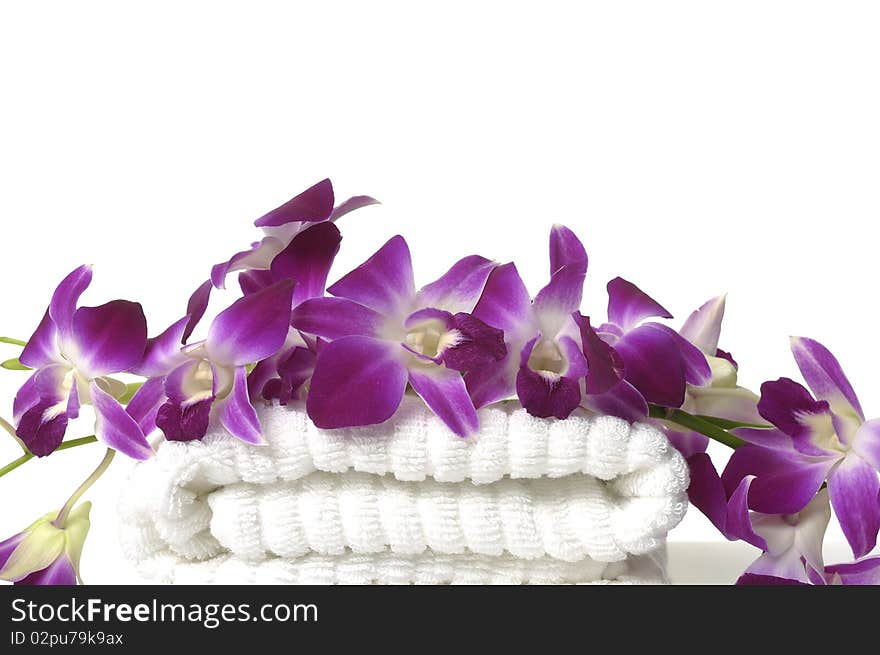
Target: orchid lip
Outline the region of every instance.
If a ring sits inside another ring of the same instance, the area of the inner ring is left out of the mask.
[[[549,379],[557,379],[565,374],[568,369],[568,363],[555,341],[546,339],[540,339],[533,348],[528,359],[527,364],[530,369],[543,375]]]

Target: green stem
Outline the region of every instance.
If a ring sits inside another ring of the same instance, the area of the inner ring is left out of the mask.
[[[22,449],[25,454],[29,454],[29,451],[24,443],[18,436],[14,427],[7,421],[0,416],[0,425],[19,445]]]
[[[108,448],[105,453],[104,457],[92,474],[78,487],[62,508],[53,523],[59,528],[63,528],[70,512],[81,497],[103,474],[109,467],[112,462],[116,452],[113,448]]]
[[[0,477],[1,477],[21,466],[34,457],[34,454],[28,452],[17,459],[0,468]],[[64,450],[96,442],[97,438],[93,435],[63,442],[56,450]]]
[[[7,344],[19,346],[23,348],[27,345],[27,342],[9,337],[0,337],[0,343],[5,343]]]
[[[744,444],[743,440],[724,429],[700,417],[688,413],[680,409],[672,409],[649,403],[649,416],[661,419],[704,435],[734,450]]]

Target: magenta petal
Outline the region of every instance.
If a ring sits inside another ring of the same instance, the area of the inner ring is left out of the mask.
[[[54,292],[49,309],[49,314],[61,334],[65,335],[69,332],[74,313],[80,297],[90,284],[92,277],[92,270],[90,266],[81,266],[68,275],[59,285]]]
[[[334,208],[329,218],[330,221],[334,221],[349,213],[370,205],[381,204],[378,200],[366,195],[354,196],[344,201]]]
[[[402,362],[405,351],[396,343],[360,336],[347,336],[330,343],[319,352],[307,400],[307,410],[315,425],[321,428],[336,428],[380,423],[391,417],[399,406],[405,391],[408,377],[407,370]]]
[[[726,528],[725,532],[728,539],[739,539],[763,550],[767,549],[766,540],[755,532],[752,523],[748,505],[750,486],[754,479],[752,476],[745,476],[740,482],[727,502],[726,521]]]
[[[209,424],[214,398],[207,398],[193,403],[182,403],[171,398],[159,408],[156,419],[156,423],[169,441],[179,441],[183,442],[201,439],[206,434]]]
[[[441,308],[452,313],[465,312],[471,312],[478,300],[493,269],[497,266],[494,262],[476,255],[472,255],[464,258],[455,263],[442,277],[422,288],[418,293],[417,306]]]
[[[44,457],[55,451],[62,441],[67,428],[68,420],[74,417],[78,408],[75,400],[72,407],[70,400],[74,394],[69,394],[64,387],[65,377],[71,372],[68,366],[57,364],[41,369],[32,375],[19,392],[14,403],[14,413],[16,417],[16,434],[25,444],[30,452],[39,457]]]
[[[275,281],[270,270],[256,270],[252,269],[241,272],[238,277],[239,287],[244,295],[250,295],[271,286]]]
[[[301,331],[330,339],[335,339],[345,336],[359,335],[364,336],[376,336],[386,322],[386,318],[373,310],[353,301],[343,298],[324,297],[306,300],[295,308],[292,315],[292,325]]]
[[[293,305],[298,304],[308,298],[319,297],[323,295],[330,268],[338,252],[342,237],[338,228],[330,222],[322,222],[314,225],[296,235],[287,247],[272,260],[270,271],[275,281],[289,279],[296,283],[293,296]]]
[[[58,345],[58,331],[47,310],[37,328],[27,343],[19,357],[19,361],[23,364],[34,369],[60,362],[61,358]]]
[[[880,472],[880,419],[873,419],[864,423],[857,431],[852,444],[852,449],[876,469]]]
[[[613,346],[624,363],[625,379],[633,385],[644,397],[648,402],[655,403],[669,407],[680,407],[684,401],[686,386],[685,371],[678,345],[667,333],[655,329],[650,323],[633,329],[624,334]]]
[[[561,419],[567,418],[579,405],[581,401],[580,387],[578,379],[544,372],[538,372],[529,368],[527,363],[531,353],[540,337],[536,337],[527,344],[522,350],[520,366],[516,379],[516,390],[522,406],[529,414],[542,418],[555,417]]]
[[[765,448],[792,452],[795,450],[793,442],[789,436],[780,430],[772,428],[735,428],[733,433],[748,443]]]
[[[26,533],[20,533],[0,542],[0,570],[4,567],[9,558],[18,546],[24,539],[26,537]]]
[[[36,379],[40,372],[40,369],[32,374],[17,392],[13,402],[13,421],[15,425],[18,425],[24,413],[38,403],[40,399],[40,393],[37,384]]]
[[[849,381],[843,372],[836,358],[821,344],[814,340],[803,337],[792,337],[791,342],[792,353],[806,382],[818,399],[828,401],[833,411],[839,414],[853,413],[864,421],[864,415],[858,399]]]
[[[148,379],[134,395],[126,407],[126,411],[136,422],[144,435],[148,435],[156,429],[156,420],[159,409],[166,399],[163,378],[156,378]]]
[[[508,353],[500,360],[493,364],[472,369],[466,373],[465,380],[468,391],[474,404],[478,408],[513,397],[516,392],[516,376],[519,369],[517,361],[509,348]]]
[[[215,318],[209,330],[206,345],[212,360],[222,365],[236,367],[259,361],[273,354],[282,347],[289,331],[294,283],[286,280],[254,294],[239,299]]]
[[[880,493],[880,482],[877,471],[869,464],[857,456],[851,455],[844,458],[828,479],[828,487],[831,503],[839,522],[856,559],[870,552],[876,544],[878,531],[880,531],[880,503],[877,498]]]
[[[715,355],[718,349],[722,321],[724,316],[726,296],[722,295],[708,301],[690,315],[679,332],[682,336],[701,350],[706,355]]]
[[[248,396],[246,369],[242,366],[235,369],[233,387],[228,397],[222,403],[219,413],[220,422],[232,435],[244,442],[254,444],[263,443],[261,426],[256,412]]]
[[[414,298],[415,293],[413,273],[410,251],[406,242],[401,236],[395,236],[383,245],[372,257],[331,286],[327,291],[333,295],[350,299],[386,315],[397,315],[406,310]]]
[[[189,322],[189,317],[184,317],[166,329],[163,333],[156,337],[148,339],[142,362],[131,371],[143,377],[151,378],[165,375],[182,363],[187,356],[183,354],[181,343]]]
[[[255,221],[256,227],[275,227],[294,222],[315,222],[327,220],[333,211],[334,201],[334,194],[332,185],[329,179],[324,179],[270,212]]]
[[[816,401],[803,386],[787,378],[781,378],[777,380],[763,383],[761,387],[761,397],[757,407],[761,416],[787,434],[791,436],[793,445],[804,454],[821,456],[835,453],[826,447],[834,430],[831,411],[826,400]]]
[[[583,397],[582,404],[586,408],[598,413],[616,416],[630,422],[641,421],[648,417],[648,405],[641,393],[631,384],[624,380],[606,392],[599,394],[588,394]]]
[[[825,573],[831,578],[836,578],[841,584],[848,585],[880,585],[880,557],[875,556],[857,562],[844,564],[832,565],[825,568]]]
[[[699,433],[693,432],[680,432],[663,426],[665,435],[670,443],[686,460],[695,455],[705,453],[710,442],[709,438]]]
[[[578,311],[581,303],[585,274],[576,268],[568,267],[563,267],[553,274],[549,283],[539,292],[534,300],[533,307],[539,326],[540,331],[548,338],[554,337],[574,312]]]
[[[90,386],[91,399],[95,409],[96,417],[96,424],[95,433],[98,438],[110,447],[134,459],[141,460],[147,459],[153,455],[153,450],[147,441],[136,420],[125,411],[118,401],[101,389],[97,383],[93,381]]]
[[[834,462],[815,458],[808,458],[798,453],[792,454],[745,444],[734,451],[722,476],[727,492],[732,493],[743,478],[750,474],[756,476],[749,491],[749,506],[756,511],[768,514],[790,514],[798,512],[810,502],[821,486]]]
[[[187,307],[187,315],[189,319],[183,332],[181,342],[185,343],[189,338],[204,315],[208,306],[212,289],[212,284],[211,280],[207,280],[198,287],[193,293],[189,299]]]
[[[482,294],[472,314],[489,325],[503,330],[509,338],[514,334],[523,331],[533,334],[538,331],[537,325],[532,317],[531,298],[514,264],[510,263],[496,267],[488,277]]]
[[[680,354],[686,382],[695,386],[703,386],[711,382],[712,372],[705,355],[695,346],[668,326],[653,322],[647,323],[642,327],[664,332],[676,344]]]
[[[77,346],[76,361],[78,368],[87,372],[93,377],[131,370],[141,362],[147,343],[147,325],[141,304],[121,300],[117,300],[97,307],[81,307],[74,314],[72,321],[72,337]]]
[[[454,370],[465,372],[481,367],[492,366],[501,361],[507,353],[507,348],[504,341],[504,333],[499,329],[489,326],[479,319],[469,314],[459,313],[451,318],[450,328],[458,335],[455,344],[447,348],[441,353],[440,358],[447,367]]]
[[[77,584],[77,579],[75,570],[70,560],[65,553],[62,553],[54,562],[44,569],[29,574],[23,578],[15,582],[16,585],[57,586],[73,586]]]
[[[626,331],[630,330],[647,318],[655,317],[666,318],[673,318],[667,310],[632,283],[619,277],[610,281],[607,286],[609,298],[608,311],[609,321]]]
[[[782,577],[760,574],[746,572],[738,578],[735,584],[738,586],[798,586],[805,585],[808,583],[797,580]]]
[[[618,353],[598,336],[590,323],[590,319],[576,312],[573,317],[578,326],[580,332],[582,349],[587,362],[586,389],[586,394],[599,394],[608,391],[619,383],[623,376],[623,362]]]
[[[556,224],[552,228],[550,236],[550,272],[551,276],[564,266],[571,268],[580,272],[586,273],[588,265],[588,259],[587,254],[581,242],[570,229],[562,225]]]
[[[459,373],[439,366],[410,367],[409,381],[415,391],[435,414],[458,436],[467,437],[475,433],[479,427],[479,422],[475,408],[468,394],[464,381]]]
[[[719,531],[726,536],[727,524],[727,497],[721,479],[710,458],[706,453],[698,453],[688,458],[687,461],[690,473],[690,484],[688,490],[689,501],[706,516]]]

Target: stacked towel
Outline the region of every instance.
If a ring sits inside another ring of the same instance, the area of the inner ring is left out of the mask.
[[[666,534],[685,515],[688,475],[686,463],[654,426],[576,413],[564,420],[536,419],[515,404],[494,406],[480,410],[481,431],[467,441],[457,437],[417,399],[408,397],[394,417],[382,425],[331,431],[316,429],[300,407],[264,406],[259,411],[267,446],[245,445],[218,427],[198,442],[161,444],[156,457],[136,467],[121,502],[124,548],[146,576],[164,582],[333,584],[392,583],[512,583],[663,582]]]

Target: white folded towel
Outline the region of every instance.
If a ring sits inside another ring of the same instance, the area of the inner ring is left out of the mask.
[[[122,500],[123,542],[128,553],[148,575],[175,582],[205,576],[205,581],[354,582],[582,582],[611,579],[656,581],[662,578],[662,552],[666,533],[680,521],[686,509],[687,465],[656,428],[612,418],[576,414],[563,421],[536,419],[517,406],[494,406],[480,411],[481,430],[466,441],[452,434],[417,398],[407,398],[394,418],[382,425],[333,431],[317,430],[299,407],[264,406],[259,411],[267,445],[255,448],[236,440],[218,427],[200,442],[162,444],[155,458],[136,467]]]

